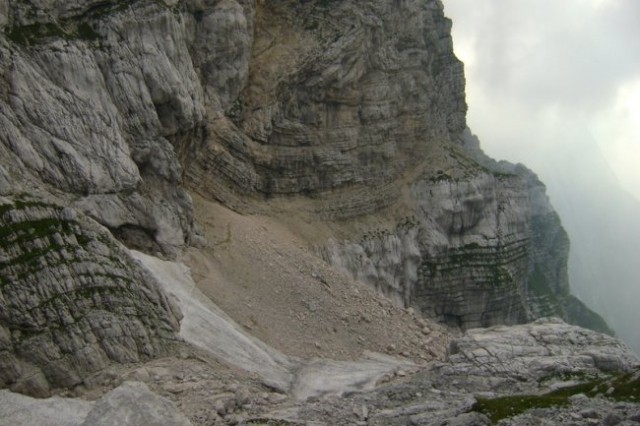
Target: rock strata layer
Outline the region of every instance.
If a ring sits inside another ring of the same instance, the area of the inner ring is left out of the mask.
[[[27,198],[19,199],[0,198],[0,387],[40,397],[48,395],[51,388],[77,386],[88,374],[98,371],[113,362],[123,363],[136,362],[166,353],[176,341],[176,333],[179,328],[180,310],[161,290],[152,276],[134,260],[107,230],[72,209]]]

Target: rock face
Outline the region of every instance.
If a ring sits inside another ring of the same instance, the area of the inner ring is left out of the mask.
[[[413,306],[424,315],[462,328],[519,323],[546,315],[557,315],[577,323],[585,323],[577,312],[589,312],[570,296],[567,273],[568,239],[536,176],[521,166],[494,167],[473,143],[465,127],[464,77],[461,63],[453,55],[449,24],[438,1],[405,1],[399,5],[380,2],[268,2],[251,7],[218,6],[207,19],[243,15],[233,19],[236,39],[223,42],[233,46],[233,60],[219,72],[225,82],[230,66],[239,70],[238,78],[207,105],[216,110],[205,145],[187,153],[186,181],[190,188],[242,211],[264,211],[264,200],[304,199],[304,213],[337,229],[336,237],[320,243],[318,251],[327,261],[380,290],[402,306]],[[577,307],[570,312],[564,307],[569,300]],[[375,226],[360,225],[366,219]]]
[[[392,187],[379,194],[370,188],[387,185],[424,161],[430,144],[446,141],[465,128],[464,79],[462,65],[452,53],[449,21],[442,16],[442,5],[436,1],[407,1],[397,4],[382,2],[282,2],[260,2],[255,9],[245,7],[242,17],[232,21],[240,23],[234,36],[227,34],[224,43],[233,44],[232,66],[247,72],[238,74],[239,84],[234,83],[223,94],[220,109],[211,126],[207,149],[200,150],[186,172],[192,187],[240,208],[251,198],[347,191],[359,191],[358,199],[342,200],[320,208],[327,217],[346,217],[376,210],[395,201]],[[230,21],[230,6],[220,6]],[[221,19],[222,12],[214,11],[210,13]],[[221,70],[224,82],[227,70]],[[248,22],[254,22],[254,32]]]
[[[549,314],[581,323],[583,315],[598,323],[569,293],[566,269],[568,240],[536,177],[521,166],[497,166],[482,155],[466,132],[463,67],[453,54],[449,22],[439,0],[405,0],[400,2],[203,0],[61,1],[0,1],[0,194],[15,200],[26,192],[53,206],[44,216],[25,216],[24,221],[59,220],[69,214],[95,219],[128,247],[172,257],[195,238],[192,203],[185,187],[241,211],[267,213],[293,205],[303,221],[327,226],[333,234],[313,242],[324,259],[377,288],[402,306],[412,306],[425,315],[463,328],[518,323]],[[19,240],[5,244],[6,257],[45,256],[65,245],[47,234],[39,247],[21,246]],[[105,264],[111,245],[84,244],[93,238],[75,237],[74,247],[91,258],[92,269]],[[142,292],[139,309],[153,310],[145,300],[150,283],[126,256],[116,255],[133,274],[131,292]],[[176,322],[166,310],[158,309],[140,337]],[[34,277],[5,268],[7,286],[14,291]],[[138,348],[134,354],[157,353],[153,337],[128,342]],[[78,271],[68,286],[82,289],[86,280]],[[110,305],[106,315],[132,315]],[[60,232],[76,235],[74,225],[60,225]],[[42,292],[60,293],[55,283],[47,283]],[[9,371],[5,383],[12,383],[23,375]],[[7,315],[2,327],[17,327]],[[122,355],[118,349],[106,357],[114,360]],[[12,232],[12,221],[1,232]]]
[[[133,260],[105,229],[72,209],[29,199],[0,199],[0,379],[0,386],[36,396],[47,396],[51,387],[72,387],[81,383],[85,375],[98,371],[112,362],[135,362],[167,352],[176,338],[180,312],[160,290],[151,275]]]
[[[169,7],[160,7],[158,2],[134,2],[130,4],[98,1],[38,2],[6,2],[7,20],[0,46],[0,110],[2,163],[16,183],[27,181],[29,186],[50,188],[79,210],[85,212],[107,226],[122,240],[133,246],[171,254],[191,238],[192,212],[189,196],[180,188],[181,169],[172,145],[201,131],[203,120],[202,90],[192,64],[187,43],[189,36],[184,20],[176,18]]]

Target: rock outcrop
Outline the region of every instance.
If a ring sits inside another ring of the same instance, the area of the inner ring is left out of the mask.
[[[169,6],[159,2],[108,2],[87,0],[70,2],[6,2],[4,34],[0,42],[0,110],[2,163],[16,186],[43,187],[110,228],[114,234],[131,246],[172,254],[191,239],[193,215],[189,197],[179,185],[182,171],[172,143],[195,137],[202,129],[204,118],[201,87],[189,54],[190,34],[184,21],[175,16]]]
[[[150,424],[177,426],[191,426],[191,423],[185,415],[179,411],[171,401],[152,392],[144,383],[136,382],[125,382],[96,402],[94,406],[88,414],[81,426],[108,426]]]
[[[637,393],[640,388],[640,361],[629,348],[609,336],[569,325],[556,318],[545,318],[528,325],[507,327],[501,326],[485,330],[471,330],[452,343],[451,352],[446,362],[438,363],[404,381],[382,385],[373,391],[317,401],[310,401],[293,409],[275,411],[265,418],[282,418],[303,423],[322,422],[339,425],[357,424],[384,425],[453,425],[470,426],[500,424],[516,425],[529,424],[636,424],[638,408]]]
[[[407,365],[384,376],[375,387],[363,385],[364,363],[350,363],[341,367],[327,360],[316,360],[300,371],[300,383],[323,390],[322,394],[305,392],[292,397],[238,384],[228,376],[217,382],[208,367],[196,358],[186,357],[172,367],[169,360],[156,360],[154,366],[139,367],[127,375],[147,383],[124,382],[95,402],[55,397],[39,401],[0,389],[0,412],[8,423],[50,424],[52,420],[65,425],[116,424],[139,424],[141,420],[156,424],[187,424],[185,413],[194,425],[226,424],[401,425],[456,425],[460,426],[541,424],[612,425],[636,425],[640,420],[640,404],[637,399],[640,388],[640,362],[627,347],[608,336],[569,325],[556,318],[545,318],[528,325],[507,327],[500,326],[485,330],[471,330],[454,341],[447,359],[421,368]],[[333,381],[337,386],[352,381],[360,389],[325,386]],[[313,368],[318,368],[318,375],[309,374]]]
[[[543,318],[529,324],[509,327],[498,326],[487,329],[476,329],[470,330],[450,345],[448,360],[451,364],[435,367],[450,380],[462,380],[467,391],[474,389],[473,383],[482,383],[481,387],[486,391],[488,382],[492,391],[504,393],[520,393],[532,391],[532,385],[552,387],[554,382],[569,377],[595,377],[601,373],[622,372],[629,372],[640,367],[640,362],[635,354],[624,344],[610,336],[582,328],[571,326],[556,318]]]
[[[240,211],[286,216],[287,221],[322,226],[328,233],[306,236],[325,260],[380,290],[400,305],[413,307],[424,315],[461,328],[519,323],[549,314],[581,323],[583,317],[599,322],[569,294],[566,266],[568,240],[535,175],[518,166],[496,166],[484,157],[466,133],[463,65],[453,54],[450,26],[439,0],[369,1],[140,0],[0,1],[0,194],[8,198],[2,205],[2,296],[14,298],[2,307],[0,343],[10,366],[2,371],[3,387],[34,382],[32,393],[46,393],[49,386],[71,386],[108,361],[127,361],[159,353],[177,328],[177,314],[149,277],[116,243],[113,237],[131,248],[171,257],[198,238],[188,189]],[[105,316],[121,329],[102,333],[99,318]],[[89,349],[98,355],[81,358]],[[57,368],[71,371],[65,378]]]
[[[324,259],[373,286],[403,306],[413,306],[424,315],[461,328],[519,323],[547,315],[557,315],[573,322],[587,324],[578,316],[564,307],[570,298],[566,265],[569,241],[537,178],[523,166],[493,167],[482,159],[479,147],[470,147],[465,121],[464,80],[462,64],[454,57],[449,24],[438,1],[406,1],[400,5],[383,3],[316,2],[268,2],[251,7],[218,6],[237,23],[234,41],[224,39],[233,46],[232,67],[242,71],[220,98],[234,101],[209,103],[209,110],[218,108],[203,146],[187,152],[186,184],[192,189],[242,211],[265,212],[265,198],[270,208],[294,199],[304,201],[294,207],[313,220],[328,223],[337,232],[327,241],[315,241]],[[228,69],[217,70],[226,82]],[[223,12],[211,11],[219,20]]]
[[[113,362],[136,362],[168,352],[177,339],[180,312],[176,305],[161,291],[152,276],[134,260],[106,229],[72,209],[27,198],[12,199],[0,198],[0,386],[36,396],[47,396],[51,388],[77,386],[89,374],[98,371]]]

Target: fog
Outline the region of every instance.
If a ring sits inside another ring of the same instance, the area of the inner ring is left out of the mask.
[[[571,249],[569,266],[572,291],[588,305],[601,314],[618,335],[640,353],[640,309],[640,184],[640,2],[627,0],[508,0],[444,0],[446,15],[453,19],[454,47],[459,58],[464,61],[467,81],[468,123],[473,132],[478,135],[485,153],[495,158],[523,163],[536,172],[547,186],[551,201],[558,211],[571,239]]]

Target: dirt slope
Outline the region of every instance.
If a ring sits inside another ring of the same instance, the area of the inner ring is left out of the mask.
[[[189,249],[182,259],[192,270],[192,275],[199,288],[230,316],[257,337],[288,355],[303,357],[325,357],[335,359],[358,359],[365,350],[407,357],[418,363],[442,358],[449,340],[449,332],[436,324],[416,317],[412,311],[398,308],[372,290],[333,269],[314,254],[308,243],[289,231],[286,218],[240,215],[214,202],[207,201],[194,195],[197,218],[206,239],[205,247]]]

